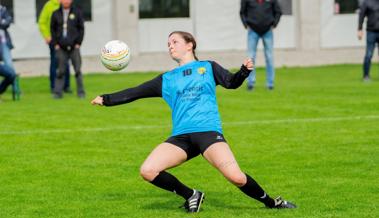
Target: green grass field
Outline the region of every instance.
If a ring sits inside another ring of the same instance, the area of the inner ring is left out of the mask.
[[[200,156],[170,171],[186,184],[207,194],[200,214],[190,215],[178,208],[184,201],[174,194],[161,190],[142,180],[139,175],[139,166],[154,147],[170,135],[170,110],[162,99],[145,99],[117,107],[96,107],[89,104],[90,100],[98,94],[107,93],[136,85],[154,77],[157,73],[135,74],[92,74],[84,77],[87,94],[87,100],[78,100],[74,94],[66,95],[63,100],[53,100],[48,90],[47,77],[21,78],[22,94],[21,101],[12,102],[10,92],[3,95],[0,107],[0,217],[108,217],[202,217],[228,218],[233,217],[341,217],[379,217],[378,203],[379,189],[379,78],[377,71],[378,65],[373,66],[373,81],[366,83],[361,82],[361,65],[339,65],[332,66],[305,68],[281,68],[277,70],[276,89],[270,92],[264,88],[264,70],[260,69],[258,75],[258,85],[253,92],[247,92],[245,85],[237,90],[228,90],[218,87],[217,95],[225,136],[232,148],[242,169],[255,178],[273,198],[279,195],[296,203],[299,208],[294,210],[267,210],[259,203],[250,199],[228,182]]]

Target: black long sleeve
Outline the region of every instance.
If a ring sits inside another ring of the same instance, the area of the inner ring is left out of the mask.
[[[241,67],[239,71],[234,74],[225,69],[214,61],[211,61],[214,77],[216,84],[216,85],[220,85],[228,89],[235,89],[241,86],[245,79],[247,78],[251,71],[249,71],[243,64]]]
[[[103,99],[103,105],[107,106],[111,106],[118,105],[131,102],[136,100],[138,99],[152,97],[162,97],[162,75],[159,75],[159,76],[136,87],[130,88],[117,92],[110,94],[106,94],[102,95]]]

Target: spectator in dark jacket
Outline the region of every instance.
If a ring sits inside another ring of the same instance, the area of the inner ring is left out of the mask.
[[[367,22],[366,29],[367,33],[366,40],[366,51],[364,59],[363,70],[363,81],[370,81],[370,76],[369,72],[370,72],[371,61],[373,54],[375,46],[379,41],[379,0],[363,0],[360,6],[360,9],[358,25],[358,39],[361,40],[363,36],[363,32],[362,28],[365,17],[367,17]]]
[[[41,34],[49,48],[50,52],[50,64],[49,71],[50,91],[53,93],[55,85],[55,79],[57,72],[57,67],[58,65],[54,46],[51,42],[51,29],[50,31],[51,23],[51,19],[53,12],[60,8],[60,0],[48,0],[44,5],[39,16],[38,20],[38,24]],[[70,72],[69,63],[66,64],[66,69],[64,87],[64,92],[71,93],[70,84]]]
[[[248,31],[248,54],[253,60],[255,63],[257,47],[260,37],[263,41],[266,64],[266,85],[269,90],[272,90],[274,87],[274,81],[275,71],[274,67],[273,46],[273,33],[272,29],[276,27],[278,24],[282,13],[279,4],[277,0],[241,0],[241,4],[240,13],[241,20],[244,26]],[[255,68],[250,74],[248,78],[248,90],[253,90],[255,84],[256,78]]]
[[[51,27],[52,43],[55,48],[58,61],[58,69],[53,96],[54,98],[58,99],[63,97],[63,91],[64,79],[66,68],[66,64],[69,58],[70,59],[74,67],[77,86],[77,94],[79,98],[85,98],[85,93],[83,83],[81,68],[81,62],[80,47],[82,43],[84,35],[84,19],[80,10],[72,5],[72,0],[61,0],[61,5],[59,9],[52,14],[51,21]]]

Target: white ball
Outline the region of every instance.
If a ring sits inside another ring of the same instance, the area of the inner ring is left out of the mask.
[[[118,71],[123,69],[128,65],[130,60],[131,54],[130,50],[127,44],[119,40],[113,40],[108,42],[107,42],[101,51],[101,61],[104,66],[108,69],[114,71]]]

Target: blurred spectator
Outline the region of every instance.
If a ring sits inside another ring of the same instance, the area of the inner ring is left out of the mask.
[[[13,63],[11,53],[11,49],[13,49],[13,45],[11,39],[8,29],[12,23],[12,18],[5,7],[0,4],[0,47],[1,59],[4,64],[5,65],[9,67],[14,71]]]
[[[248,31],[248,51],[249,55],[255,63],[258,42],[259,42],[260,37],[263,41],[266,63],[266,85],[269,90],[272,90],[274,87],[274,81],[275,71],[274,67],[273,46],[273,30],[278,24],[282,13],[279,4],[277,0],[241,0],[241,4],[240,13],[241,20],[244,26]],[[250,74],[248,78],[248,90],[253,90],[255,84],[256,78],[256,70],[254,69]]]
[[[50,53],[50,73],[49,71],[50,87],[51,91],[53,92],[55,85],[55,80],[57,68],[57,62],[56,55],[54,47],[51,42],[51,32],[50,27],[51,21],[51,17],[54,11],[56,11],[60,6],[60,1],[58,0],[50,0],[45,3],[45,4],[40,14],[38,21],[39,29],[46,43],[49,47]],[[66,63],[66,68],[64,86],[64,90],[65,92],[69,93],[71,92],[70,87],[70,76],[69,65],[70,64]]]
[[[0,66],[0,76],[4,77],[4,78],[0,85],[0,94],[4,93],[9,85],[13,83],[16,77],[16,74],[14,69],[13,64],[11,53],[11,49],[13,48],[13,45],[9,34],[7,30],[11,24],[12,22],[12,18],[5,7],[0,3],[0,53],[1,61],[3,62]]]
[[[77,87],[77,94],[79,98],[85,98],[85,93],[83,83],[81,68],[81,61],[80,48],[84,35],[84,18],[80,10],[72,5],[72,0],[61,0],[61,5],[59,9],[54,12],[51,18],[51,32],[52,38],[51,43],[55,49],[58,62],[58,69],[55,81],[55,86],[53,96],[54,98],[58,99],[63,97],[63,89],[65,74],[66,64],[70,58],[74,68]]]
[[[363,68],[363,81],[370,81],[370,73],[371,61],[375,47],[375,45],[379,43],[379,0],[363,0],[362,4],[360,5],[358,25],[358,39],[361,40],[363,36],[363,32],[362,28],[365,17],[367,17],[366,30],[367,34],[366,39],[366,51],[364,59]]]
[[[0,95],[4,93],[9,85],[11,85],[14,81],[16,77],[16,74],[14,70],[9,66],[4,64],[0,64],[0,76],[4,77],[3,81],[0,84]]]

